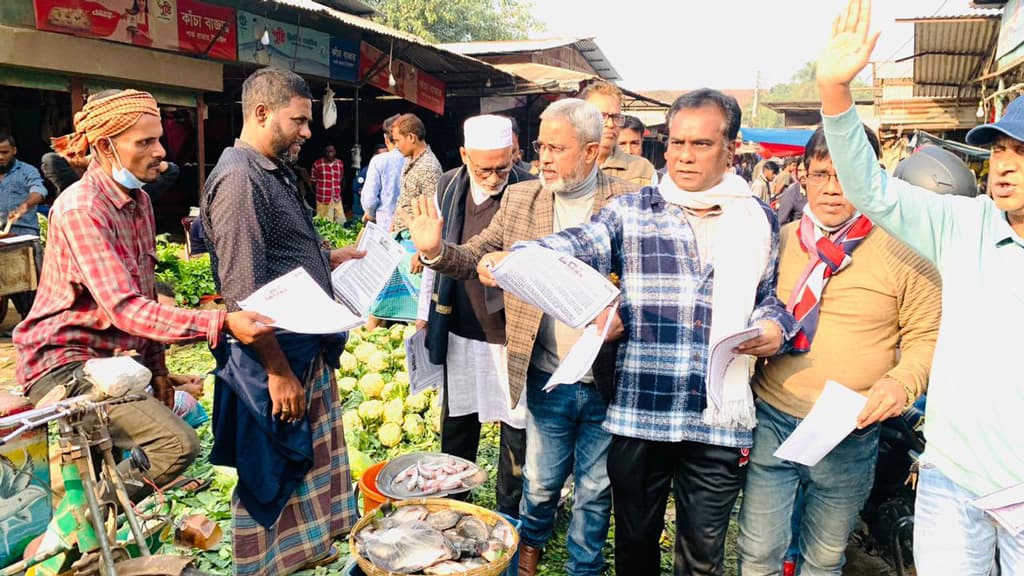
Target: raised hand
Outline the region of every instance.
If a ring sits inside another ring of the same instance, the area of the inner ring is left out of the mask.
[[[409,225],[409,229],[413,243],[418,251],[429,259],[435,258],[439,253],[442,245],[442,229],[443,221],[439,216],[432,197],[421,195],[412,203],[413,218]]]
[[[846,8],[833,22],[832,36],[817,63],[817,81],[820,86],[848,85],[867,64],[880,32],[870,32],[871,0],[849,0]]]

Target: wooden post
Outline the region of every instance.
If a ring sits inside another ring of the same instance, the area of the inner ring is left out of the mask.
[[[206,176],[205,157],[205,123],[206,107],[203,93],[198,93],[197,98],[197,155],[198,175],[199,191],[198,196],[200,205],[202,204],[204,197],[205,180]]]
[[[84,107],[84,89],[82,77],[70,77],[71,111],[72,117]]]

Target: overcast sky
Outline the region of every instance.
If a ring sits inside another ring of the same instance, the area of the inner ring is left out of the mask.
[[[534,37],[593,37],[623,79],[621,86],[636,90],[693,88],[704,86],[726,89],[753,88],[760,69],[762,88],[786,81],[806,62],[816,60],[830,33],[832,20],[846,4],[845,0],[629,0],[599,4],[591,0],[535,0],[535,15],[547,25],[547,30]],[[913,24],[895,24],[895,18],[970,13],[969,0],[875,0],[872,18],[874,28],[883,31],[872,59],[879,61],[912,54]]]

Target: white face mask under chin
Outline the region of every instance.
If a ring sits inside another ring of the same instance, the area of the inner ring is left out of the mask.
[[[107,139],[116,162],[121,168],[116,168],[112,166],[112,178],[120,185],[128,190],[141,189],[146,183],[139,179],[125,167],[121,160],[114,144],[111,139]]]

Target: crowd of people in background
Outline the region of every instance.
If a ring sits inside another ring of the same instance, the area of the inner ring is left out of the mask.
[[[1024,537],[990,521],[973,500],[1024,483],[1020,415],[1024,408],[1013,336],[1024,313],[1024,96],[1012,102],[1001,120],[972,129],[967,141],[992,149],[987,194],[980,195],[973,173],[948,151],[926,147],[885,175],[877,136],[858,117],[849,89],[874,47],[868,0],[851,0],[816,68],[824,118],[799,157],[766,159],[736,154],[742,111],[733,97],[707,87],[680,95],[667,112],[664,166],[659,170],[643,156],[647,129],[622,111],[623,93],[613,84],[595,80],[574,97],[552,102],[541,114],[529,164],[514,119],[488,113],[464,122],[458,165],[445,172],[433,150],[457,145],[432,141],[423,120],[410,112],[386,118],[375,154],[352,176],[330,143],[307,170],[296,161],[311,132],[313,96],[301,76],[274,67],[257,70],[242,85],[243,129],[209,175],[192,233],[196,250],[207,251],[225,310],[185,310],[157,296],[153,199],[178,170],[164,159],[159,108],[151,94],[129,89],[95,93],[38,170],[18,160],[14,138],[0,133],[0,208],[14,233],[38,233],[38,206],[55,194],[38,292],[13,299],[24,319],[14,331],[20,385],[34,402],[79,373],[85,360],[135,351],[152,373],[153,398],[109,407],[110,430],[118,448],[142,446],[150,456],[149,483],[128,459],[118,468],[133,481],[132,500],[174,480],[199,454],[198,437],[174,405],[196,385],[167,372],[165,344],[206,340],[218,361],[211,462],[240,470],[232,505],[234,567],[237,574],[286,574],[332,562],[340,554],[332,542],[351,529],[357,519],[335,374],[345,335],[301,335],[271,328],[272,319],[241,310],[240,300],[299,266],[327,293],[333,293],[331,271],[363,252],[325,247],[312,218],[374,222],[404,244],[417,291],[410,319],[425,333],[431,362],[443,366],[441,451],[475,460],[483,422],[500,422],[497,508],[521,521],[518,575],[534,576],[568,485],[573,491],[564,573],[591,576],[605,572],[604,547],[613,517],[616,574],[658,574],[667,498],[675,498],[674,572],[678,575],[721,575],[730,516],[740,495],[738,558],[746,576],[779,574],[788,553],[796,554],[800,575],[841,574],[848,539],[872,486],[881,425],[927,394],[926,446],[920,469],[914,543],[918,574],[987,574],[997,561],[1006,575],[1024,571]],[[593,321],[609,334],[590,370],[575,383],[544,389],[583,333],[500,289],[491,271],[512,252],[533,246],[578,258],[618,285],[620,298]],[[814,466],[779,458],[775,451],[811,411],[832,380],[866,398],[853,431]],[[709,373],[711,343],[742,332],[735,362],[719,375]],[[722,380],[718,399],[708,393],[712,377]]]

